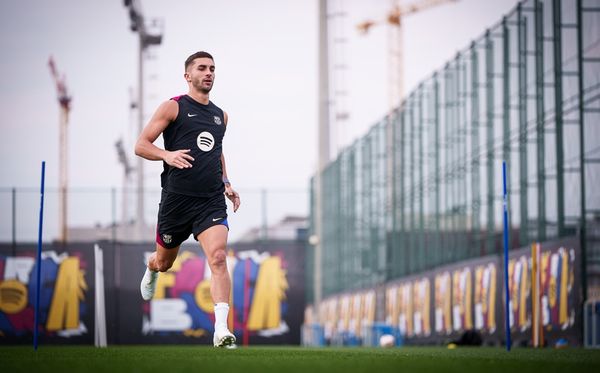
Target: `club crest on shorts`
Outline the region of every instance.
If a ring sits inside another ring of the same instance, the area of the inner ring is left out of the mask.
[[[214,116],[214,123],[218,125],[221,125],[222,123],[221,118],[217,116]]]
[[[170,244],[172,241],[172,235],[166,234],[162,234],[162,239],[165,244]]]

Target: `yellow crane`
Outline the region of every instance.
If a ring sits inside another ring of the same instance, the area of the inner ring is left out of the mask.
[[[392,0],[392,6],[385,19],[379,21],[371,20],[367,20],[357,25],[358,31],[362,34],[367,34],[372,27],[383,24],[389,24],[388,48],[389,52],[389,91],[390,109],[398,105],[403,98],[404,92],[403,30],[402,23],[404,17],[450,2],[455,2],[459,0],[423,0],[414,2],[406,5],[401,5],[401,0]]]

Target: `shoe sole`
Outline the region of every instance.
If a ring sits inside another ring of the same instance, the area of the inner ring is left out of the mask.
[[[215,344],[215,347],[224,347],[229,348],[230,346],[234,346],[236,341],[235,337],[229,336],[225,336],[218,342],[220,343]]]

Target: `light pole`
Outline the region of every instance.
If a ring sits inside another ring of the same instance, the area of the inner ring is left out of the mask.
[[[318,111],[319,115],[318,120],[318,165],[316,174],[315,213],[315,238],[313,239],[314,249],[314,307],[318,323],[322,324],[320,308],[322,299],[322,256],[323,234],[323,190],[322,173],[329,160],[329,108],[328,39],[328,13],[327,0],[319,0],[319,76]]]
[[[139,36],[138,75],[138,133],[141,133],[144,123],[144,98],[143,79],[144,69],[144,53],[149,46],[156,45],[160,45],[162,41],[162,29],[157,32],[150,33],[146,26],[145,20],[141,10],[140,1],[136,0],[124,0],[124,5],[128,10],[131,22],[130,26],[131,32],[137,32]],[[138,157],[136,170],[137,172],[137,207],[136,216],[137,238],[139,240],[143,239],[144,215],[144,182],[143,159]]]

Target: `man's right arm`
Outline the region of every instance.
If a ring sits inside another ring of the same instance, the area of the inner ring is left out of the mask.
[[[167,127],[171,122],[175,120],[178,114],[178,105],[176,101],[168,100],[160,105],[147,125],[142,131],[135,145],[135,154],[143,158],[150,160],[162,160],[170,165],[181,169],[193,167],[188,161],[193,159],[188,153],[190,149],[185,149],[170,151],[157,147],[153,143]]]

